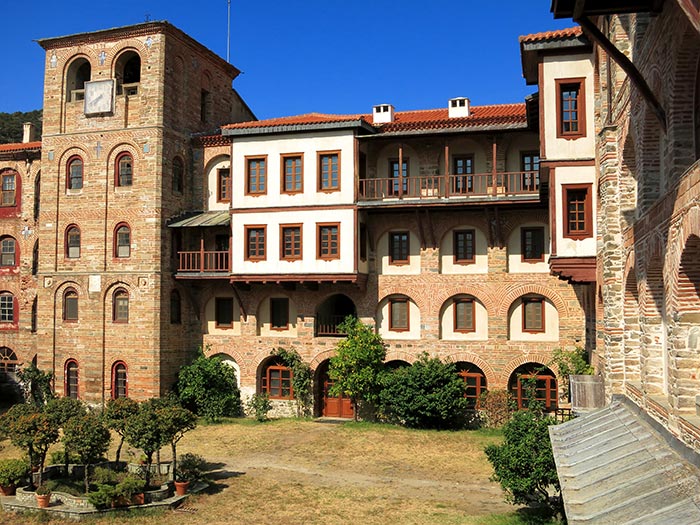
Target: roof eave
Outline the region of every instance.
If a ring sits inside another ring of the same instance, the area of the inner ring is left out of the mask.
[[[271,126],[265,126],[246,128],[222,128],[222,135],[227,136],[248,136],[278,134],[295,133],[299,133],[311,131],[322,131],[348,129],[360,129],[370,133],[376,133],[376,129],[361,118],[356,120],[336,122],[322,122],[302,124],[283,124]]]
[[[527,123],[524,122],[505,126],[501,125],[465,126],[459,127],[438,129],[432,128],[426,128],[415,130],[389,131],[363,137],[369,139],[380,139],[384,137],[413,136],[422,135],[436,135],[466,133],[474,133],[496,131],[525,131],[529,129]]]

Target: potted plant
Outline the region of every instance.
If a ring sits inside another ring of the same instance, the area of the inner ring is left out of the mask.
[[[197,481],[202,478],[204,471],[204,467],[205,461],[203,457],[199,455],[190,453],[186,453],[181,456],[178,462],[174,480],[175,488],[177,495],[183,495],[187,493],[190,483]]]
[[[21,459],[2,459],[0,462],[0,493],[5,496],[11,496],[15,494],[16,486],[20,483],[27,477],[29,470],[27,463]]]
[[[50,505],[51,491],[51,487],[47,484],[41,484],[36,488],[35,495],[36,493],[37,506],[40,508],[46,508]]]
[[[115,488],[115,493],[117,505],[144,504],[144,496],[143,492],[146,485],[145,480],[133,474],[127,474],[117,485]]]

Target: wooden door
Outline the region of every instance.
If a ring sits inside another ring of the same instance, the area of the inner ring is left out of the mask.
[[[329,394],[329,390],[332,386],[333,382],[327,378],[324,382],[323,397],[323,406],[322,415],[325,417],[350,418],[354,417],[354,412],[351,401],[348,397],[342,395],[338,396],[333,396]]]

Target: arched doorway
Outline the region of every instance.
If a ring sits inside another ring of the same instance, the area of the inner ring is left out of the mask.
[[[466,384],[466,389],[465,396],[468,402],[469,409],[479,409],[479,396],[487,390],[487,385],[486,376],[480,368],[472,363],[466,362],[457,362],[456,367],[459,375]]]
[[[347,397],[343,395],[335,396],[329,393],[330,388],[333,386],[333,382],[328,375],[329,360],[324,360],[318,367],[316,371],[315,384],[316,385],[315,392],[316,404],[315,415],[323,417],[348,418],[354,418],[354,410],[351,400]]]
[[[388,361],[385,363],[385,367],[390,370],[395,370],[397,369],[411,366],[411,364],[406,361],[399,359],[395,359]]]
[[[558,403],[558,387],[555,374],[546,366],[536,363],[527,363],[517,368],[510,376],[508,388],[517,402],[518,409],[527,408],[530,400],[530,387],[529,380],[534,380],[534,390],[535,400],[541,402],[547,411],[553,411],[557,409]]]
[[[338,326],[342,323],[347,316],[357,317],[355,305],[351,299],[345,295],[341,294],[336,294],[329,297],[320,304],[317,309],[315,319],[315,335],[318,336],[342,337],[344,335],[338,330]]]

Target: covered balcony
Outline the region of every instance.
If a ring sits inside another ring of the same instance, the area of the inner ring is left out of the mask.
[[[218,211],[201,213],[173,222],[168,226],[173,229],[173,242],[174,268],[177,278],[227,278],[231,271],[230,259],[230,215],[228,211]]]

